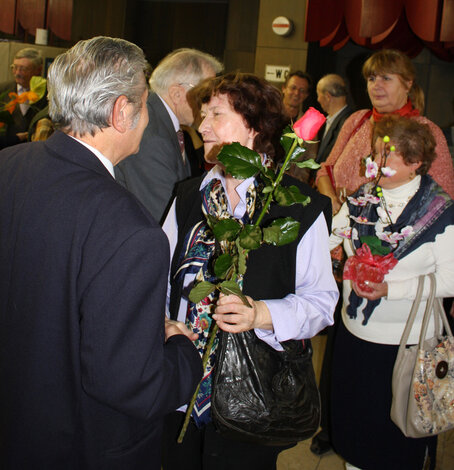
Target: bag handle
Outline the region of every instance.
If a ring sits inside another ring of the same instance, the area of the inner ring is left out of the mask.
[[[418,286],[416,295],[402,335],[396,360],[396,364],[399,361],[401,356],[402,356],[406,346],[415,318],[418,311],[422,296],[423,289],[424,285],[424,275],[420,275],[418,281]]]
[[[419,341],[419,349],[422,349],[425,339],[431,315],[433,311],[435,316],[435,321],[436,335],[440,334],[439,333],[439,319],[441,319],[444,327],[448,336],[452,337],[452,332],[450,327],[445,313],[441,303],[441,299],[437,298],[435,300],[436,286],[436,279],[434,273],[431,273],[428,275],[430,280],[431,286],[429,298],[427,302],[421,329]],[[435,309],[433,310],[433,306]]]

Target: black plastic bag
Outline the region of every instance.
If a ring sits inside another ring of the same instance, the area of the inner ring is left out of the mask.
[[[214,374],[211,407],[213,423],[220,432],[228,437],[269,445],[286,445],[310,438],[318,430],[320,419],[320,401],[312,361],[312,349],[309,340],[300,341],[292,340],[281,343],[285,351],[277,351],[258,338],[252,330],[243,333],[233,334],[221,331]]]

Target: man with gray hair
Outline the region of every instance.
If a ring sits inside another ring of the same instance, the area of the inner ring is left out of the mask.
[[[339,132],[345,121],[353,111],[347,104],[347,88],[345,82],[341,76],[334,74],[328,74],[321,78],[317,84],[317,99],[325,113],[327,113],[327,118],[325,124],[319,131],[320,143],[317,154],[316,161],[320,163],[324,162],[330,153],[336,141]]]
[[[15,55],[11,69],[15,80],[4,82],[0,84],[0,95],[4,95],[5,99],[9,100],[8,94],[12,92],[19,95],[30,90],[30,81],[33,76],[42,76],[43,57],[38,49],[29,47],[19,50]],[[12,122],[7,125],[6,134],[3,139],[2,147],[13,145],[27,140],[27,135],[29,126],[34,116],[47,105],[47,99],[45,94],[41,99],[31,105],[29,102],[22,103],[16,106],[12,114]]]
[[[153,71],[150,80],[150,85],[153,91],[149,97],[147,103],[150,120],[144,132],[139,152],[122,162],[116,169],[117,179],[145,205],[157,221],[162,221],[168,205],[171,200],[175,184],[191,176],[191,170],[184,146],[184,137],[180,126],[191,126],[194,121],[193,111],[187,99],[187,92],[204,79],[214,76],[222,71],[223,67],[219,61],[210,55],[194,49],[183,48],[175,51],[166,56]]]
[[[77,44],[53,62],[48,77],[50,115],[57,129],[47,141],[30,143],[5,149],[0,154],[0,371],[0,420],[2,428],[0,443],[0,469],[160,470],[160,443],[163,416],[189,400],[202,374],[200,357],[191,340],[193,336],[183,324],[165,319],[165,303],[169,257],[168,241],[158,224],[138,201],[114,179],[114,165],[138,150],[143,131],[148,121],[146,102],[148,91],[144,74],[145,59],[141,48],[121,39],[98,37]]]

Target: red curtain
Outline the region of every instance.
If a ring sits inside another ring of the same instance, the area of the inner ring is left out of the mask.
[[[71,41],[71,28],[72,22],[73,0],[1,0],[0,32],[13,35],[23,30],[30,35],[35,36],[36,32],[36,28],[45,28],[50,29],[51,33],[66,41]]]
[[[1,12],[0,19],[0,31],[7,34],[14,34],[15,30],[15,20],[16,4],[16,0],[2,0]]]
[[[36,32],[36,28],[45,28],[46,6],[46,0],[17,0],[17,11],[16,24],[18,24],[29,34],[35,36]]]
[[[319,41],[321,46],[330,46],[336,51],[347,43],[349,39],[360,45],[374,49],[387,48],[396,48],[402,50],[412,57],[418,54],[424,46],[429,47],[436,55],[445,60],[454,60],[454,0],[307,0],[305,38],[307,42]]]
[[[73,0],[48,0],[47,28],[54,34],[60,38],[67,41],[71,41],[71,26],[72,20]]]

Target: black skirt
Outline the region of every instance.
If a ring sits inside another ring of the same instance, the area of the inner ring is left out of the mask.
[[[351,334],[342,323],[339,327],[335,341],[332,374],[331,402],[332,408],[332,440],[336,452],[353,465],[365,470],[422,470],[427,452],[431,462],[431,469],[435,468],[437,438],[406,438],[390,418],[392,394],[391,383],[394,364],[399,346],[378,344],[362,340]]]

